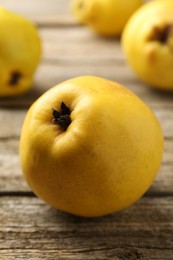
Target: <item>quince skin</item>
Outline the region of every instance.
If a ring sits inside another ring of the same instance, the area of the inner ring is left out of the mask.
[[[134,13],[126,25],[122,35],[122,46],[127,59],[127,61],[138,77],[143,81],[153,87],[162,90],[173,90],[173,0],[156,0],[145,4]]]
[[[72,0],[71,7],[72,12],[79,22],[89,26],[95,31],[100,34],[107,36],[119,36],[121,33],[127,21],[134,11],[142,5],[144,1],[142,0],[132,0],[128,1],[124,0]]]
[[[20,154],[23,173],[26,180],[33,191],[41,198],[53,206],[63,211],[77,215],[91,217],[103,215],[124,209],[136,201],[144,194],[151,184],[158,171],[161,161],[163,150],[163,135],[158,121],[148,106],[143,103],[137,96],[124,87],[116,83],[104,79],[91,76],[83,76],[66,81],[50,89],[33,104],[29,110],[25,119],[23,126],[20,143]]]
[[[36,27],[29,21],[25,18],[12,12],[0,7],[0,96],[12,96],[20,94],[24,92],[31,87],[33,75],[35,71],[40,60],[41,52],[41,42]]]

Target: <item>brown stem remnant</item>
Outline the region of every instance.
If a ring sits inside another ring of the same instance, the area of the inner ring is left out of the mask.
[[[13,72],[12,72],[10,77],[9,84],[11,86],[16,86],[21,78],[22,76],[20,72],[15,71]]]
[[[61,105],[61,110],[60,112],[54,109],[52,109],[54,118],[53,119],[53,123],[57,123],[64,131],[67,129],[71,122],[71,118],[70,116],[71,112],[69,108],[66,106],[64,102],[62,102]]]
[[[149,38],[149,41],[158,41],[162,44],[166,44],[169,38],[172,37],[173,37],[173,24],[169,24],[165,25],[165,26],[161,28],[156,26],[154,27],[151,34]]]

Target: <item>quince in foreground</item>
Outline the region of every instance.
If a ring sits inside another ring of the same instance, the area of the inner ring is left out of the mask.
[[[144,194],[151,184],[155,177],[160,165],[163,151],[163,135],[158,121],[151,110],[135,95],[126,88],[118,84],[105,79],[99,78],[92,76],[83,76],[66,81],[50,89],[33,104],[29,110],[25,119],[23,126],[20,143],[20,154],[22,167],[25,178],[34,193],[51,205],[63,211],[82,216],[92,217],[96,216],[100,216],[124,209],[136,201]]]

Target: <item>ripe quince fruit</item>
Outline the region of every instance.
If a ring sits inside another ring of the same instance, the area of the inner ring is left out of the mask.
[[[137,75],[141,80],[154,87],[163,90],[173,90],[173,74],[172,70],[173,66],[173,0],[156,0],[145,4],[134,13],[127,23],[123,32],[122,37],[122,46],[127,59],[127,61]]]
[[[7,96],[12,96],[20,94],[24,92],[30,88],[32,83],[32,78],[40,59],[41,53],[41,42],[36,27],[29,21],[25,18],[12,12],[0,7],[0,97]]]
[[[22,130],[20,144],[20,154],[22,170],[25,178],[29,185],[36,195],[44,200],[56,208],[66,212],[81,216],[90,217],[101,216],[124,209],[136,201],[144,194],[151,184],[158,171],[161,161],[163,150],[163,135],[158,121],[149,107],[145,104],[134,94],[126,88],[116,83],[105,79],[92,76],[82,76],[64,82],[50,89],[33,104],[26,115]]]
[[[78,21],[89,26],[95,31],[100,34],[107,36],[119,36],[121,33],[125,24],[134,11],[142,5],[144,1],[142,0],[133,0],[129,1],[123,0],[73,0],[71,4],[71,8],[72,12]]]

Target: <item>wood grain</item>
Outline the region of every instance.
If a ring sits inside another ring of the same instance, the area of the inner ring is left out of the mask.
[[[58,19],[59,21],[64,17],[72,16],[71,15],[70,8],[70,4],[71,0],[48,0],[50,1],[44,0],[36,0],[38,1],[30,0],[19,0],[14,2],[14,0],[0,0],[0,5],[10,10],[18,13],[34,21],[34,22],[38,22],[38,21],[46,19],[48,22],[52,16],[55,20]]]
[[[27,259],[39,259],[44,256],[47,259],[170,259],[173,246],[173,210],[172,197],[168,197],[164,198],[144,198],[128,209],[120,213],[110,215],[105,217],[90,219],[77,217],[57,211],[36,198],[21,197],[1,197],[0,200],[1,205],[0,210],[0,245],[1,257],[22,257],[27,256]]]
[[[46,63],[42,62],[37,71],[34,82],[33,87],[29,92],[24,95],[20,96],[16,98],[0,98],[0,107],[13,107],[15,108],[20,107],[24,107],[28,108],[38,97],[50,88],[59,83],[68,79],[79,76],[84,75],[93,75],[106,78],[120,83],[127,87],[140,97],[146,103],[153,108],[156,106],[163,110],[164,114],[164,108],[172,110],[173,102],[172,104],[173,97],[173,93],[162,93],[158,91],[152,89],[138,81],[135,76],[132,72],[128,67],[124,65],[120,65],[116,63],[114,65],[110,65],[96,66],[91,64],[85,65],[81,63],[77,64],[58,62],[60,63]]]

